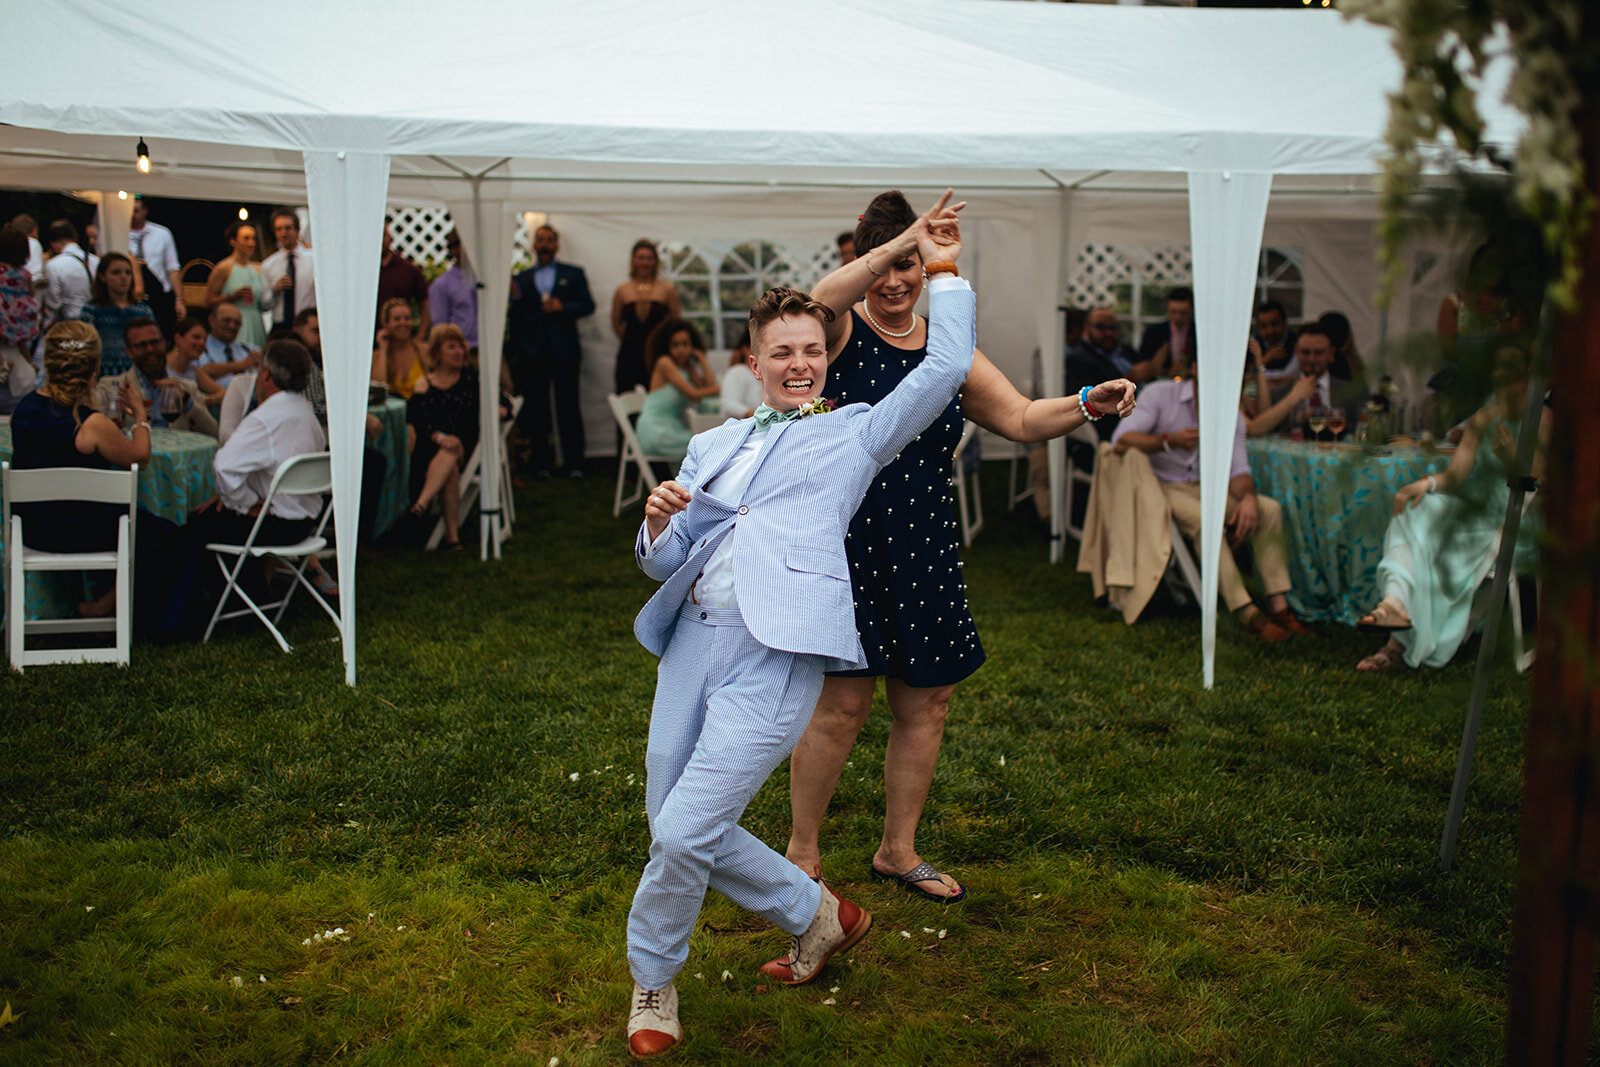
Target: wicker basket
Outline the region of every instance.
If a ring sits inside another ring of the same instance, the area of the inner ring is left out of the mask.
[[[180,272],[180,286],[183,303],[190,314],[197,314],[204,318],[209,274],[215,265],[212,261],[204,259],[193,259],[184,264]],[[186,281],[190,272],[197,267],[204,268],[205,274],[199,282]]]

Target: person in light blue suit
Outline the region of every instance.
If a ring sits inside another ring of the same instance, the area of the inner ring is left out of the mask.
[[[677,478],[651,492],[635,551],[642,570],[663,583],[634,621],[638,640],[661,658],[649,732],[646,800],[652,843],[628,922],[628,958],[635,985],[627,1030],[630,1052],[638,1058],[664,1052],[682,1040],[674,978],[687,958],[689,940],[708,886],[793,934],[789,955],[764,964],[762,972],[788,985],[811,981],[828,959],[854,945],[871,927],[871,914],[830,891],[738,825],[742,812],[779,762],[789,755],[810,719],[827,670],[860,668],[866,662],[857,632],[844,540],[851,519],[875,474],[942,412],[970,372],[975,344],[975,295],[955,269],[962,244],[948,193],[909,229],[931,277],[928,356],[885,401],[830,410],[823,396],[827,370],[826,324],[833,312],[795,289],[771,289],[751,310],[752,365],[765,400],[755,415],[695,436]]]

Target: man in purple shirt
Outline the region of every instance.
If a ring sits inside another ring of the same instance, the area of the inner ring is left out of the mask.
[[[1257,637],[1274,642],[1310,632],[1293,614],[1285,597],[1291,586],[1287,568],[1280,507],[1272,498],[1257,495],[1245,448],[1245,423],[1241,414],[1236,419],[1228,493],[1227,522],[1228,542],[1220,556],[1218,589],[1230,612]],[[1195,379],[1153,381],[1139,394],[1139,406],[1117,426],[1113,439],[1120,453],[1132,447],[1149,454],[1151,467],[1164,491],[1173,519],[1186,536],[1198,542],[1201,517],[1197,448],[1199,440]],[[1268,598],[1268,612],[1257,609],[1242,581],[1231,551],[1248,538],[1253,546],[1256,569]]]
[[[434,324],[447,323],[460,327],[471,353],[476,353],[478,346],[478,303],[477,282],[463,251],[458,232],[453,229],[446,237],[447,248],[453,265],[429,286],[428,297],[431,318]]]

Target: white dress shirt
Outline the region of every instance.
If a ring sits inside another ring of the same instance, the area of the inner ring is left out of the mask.
[[[28,237],[29,258],[24,268],[29,272],[34,288],[42,288],[47,283],[43,271],[44,265],[43,248],[41,243],[36,237]]]
[[[269,308],[275,325],[292,325],[292,316],[283,315],[283,294],[275,289],[277,281],[288,273],[288,259],[291,254],[295,259],[294,313],[317,306],[312,251],[298,242],[292,252],[280,248],[262,261],[259,268],[265,291],[270,295],[271,303]]]
[[[699,606],[734,609],[738,607],[733,578],[732,545],[738,529],[736,524],[718,545],[691,587],[689,599]],[[757,426],[724,468],[702,487],[702,491],[729,503],[736,502],[742,495],[753,473],[756,459],[767,438],[768,427]],[[660,535],[644,545],[643,557],[649,558],[664,541],[670,528],[664,527]],[[641,530],[641,542],[648,531],[647,523]]]
[[[247,357],[249,353],[248,346],[237,340],[225,345],[213,335],[208,335],[205,350],[195,365],[205,365],[237,362]],[[226,389],[236,376],[232,373],[212,374],[214,382],[220,387]]]
[[[172,292],[171,273],[182,269],[172,232],[167,227],[147,220],[141,229],[129,231],[130,250],[135,257],[143,261],[156,276],[165,292]]]
[[[326,438],[308,399],[300,393],[277,392],[246,416],[215,456],[214,465],[217,490],[223,506],[243,514],[265,498],[280,464],[297,455],[326,450]],[[320,514],[321,500],[319,494],[279,494],[273,501],[270,514],[289,520],[313,518]]]
[[[85,252],[77,243],[72,242],[45,264],[46,290],[44,298],[43,326],[47,329],[58,322],[76,320],[82,309],[91,300],[93,275],[99,264],[99,257]]]
[[[762,401],[761,387],[747,363],[727,368],[721,383],[721,412],[734,418],[740,418],[753,411]]]

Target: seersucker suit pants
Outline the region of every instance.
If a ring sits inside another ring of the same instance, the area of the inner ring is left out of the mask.
[[[821,692],[824,675],[822,658],[772,650],[750,635],[737,610],[702,608],[686,602],[659,667],[646,756],[646,804],[652,839],[650,858],[635,894],[628,922],[628,960],[634,980],[646,990],[665,987],[684,966],[691,936],[708,887],[795,935],[813,922],[820,902],[820,887],[784,857],[738,825],[741,814],[779,763],[791,753],[807,726]]]

